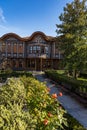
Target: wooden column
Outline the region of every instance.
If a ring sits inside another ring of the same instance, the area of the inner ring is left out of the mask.
[[[11,44],[11,57],[13,57],[13,41]]]
[[[16,68],[19,68],[19,62],[16,58]]]
[[[59,52],[59,60],[60,58],[60,50]]]
[[[16,43],[17,51],[17,57],[18,59],[18,54],[19,54],[18,50],[19,46],[18,47],[18,42]]]
[[[35,61],[35,72],[36,70],[36,65],[37,67],[36,62],[36,58]]]
[[[31,69],[31,58],[30,60],[30,71]]]
[[[23,59],[25,56],[25,42],[23,42]]]
[[[6,45],[5,49],[6,55],[6,59],[7,57],[7,48],[8,50],[7,42],[4,44]]]
[[[40,66],[41,70],[42,72],[42,57],[41,60],[41,65],[40,63],[41,67]]]

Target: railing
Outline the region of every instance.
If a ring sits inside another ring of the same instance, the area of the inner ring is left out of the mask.
[[[0,54],[3,56],[1,57],[5,57],[9,58],[7,57],[12,58],[52,58],[59,59],[63,59],[63,55],[61,54],[57,54],[53,56],[51,54],[51,56],[48,54],[37,54],[39,53],[35,54],[34,53],[30,54],[26,54],[28,55],[21,53],[16,54],[18,53],[6,53],[8,54],[4,53]]]
[[[51,58],[59,59],[63,59],[63,55],[62,54],[58,55],[60,54],[54,56]]]
[[[46,54],[28,54],[28,56],[26,57],[31,58],[48,58],[50,57]]]

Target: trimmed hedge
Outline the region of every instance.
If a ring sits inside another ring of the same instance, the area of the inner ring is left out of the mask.
[[[66,76],[62,74],[59,74],[57,71],[53,70],[49,70],[45,71],[45,74],[50,78],[60,84],[65,86],[65,87],[71,91],[76,93],[81,96],[85,98],[87,98],[87,81],[77,80],[70,77]]]
[[[67,117],[68,127],[67,129],[65,126],[65,130],[86,130],[77,120],[70,115],[71,114],[66,113],[65,116],[66,119]]]
[[[80,73],[80,77],[82,77],[87,78],[87,73]]]
[[[23,71],[1,71],[0,74],[0,82],[5,82],[7,78],[14,77],[19,77],[25,75],[26,77],[31,76],[32,76],[32,73],[31,72]]]

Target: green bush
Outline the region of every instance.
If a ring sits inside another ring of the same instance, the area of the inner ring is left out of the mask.
[[[71,91],[76,93],[84,97],[85,98],[87,98],[87,81],[77,80],[62,74],[59,74],[58,71],[51,70],[47,70],[46,72],[45,70],[45,73],[48,77],[57,82],[58,82],[58,83],[63,85]]]
[[[10,70],[4,70],[0,72],[0,78],[1,82],[5,82],[7,78],[12,77],[19,77],[25,75],[26,77],[31,76],[32,76],[32,73],[31,72],[23,71],[13,71],[9,69]]]
[[[65,114],[65,110],[64,110],[61,108],[59,103],[56,98],[52,98],[52,95],[49,94],[48,90],[45,85],[46,84],[41,83],[35,79],[31,77],[27,77],[23,76],[24,77],[16,78],[12,78],[8,79],[6,85],[0,87],[0,130],[58,130],[64,130],[63,126],[67,125],[67,123],[66,119],[63,115]]]
[[[67,120],[68,124],[68,128],[65,127],[65,130],[86,130],[77,120],[67,113],[65,114],[65,118],[69,119]]]

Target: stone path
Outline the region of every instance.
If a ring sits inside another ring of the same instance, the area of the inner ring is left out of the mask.
[[[87,129],[87,107],[85,107],[81,104],[74,98],[70,95],[68,94],[70,93],[66,93],[66,92],[62,90],[61,86],[58,85],[53,82],[49,79],[44,76],[43,74],[39,73],[40,74],[34,73],[34,75],[38,80],[42,82],[46,82],[46,85],[50,88],[51,88],[50,94],[51,93],[52,94],[53,93],[57,93],[62,92],[63,94],[63,96],[62,97],[58,97],[59,102],[62,104],[62,105],[68,112],[70,114],[75,118]]]

